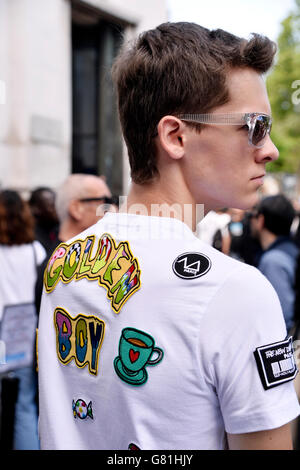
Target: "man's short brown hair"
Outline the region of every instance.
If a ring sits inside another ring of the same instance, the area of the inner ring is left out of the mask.
[[[249,40],[240,38],[220,29],[211,31],[194,23],[178,22],[180,23],[165,23],[152,30],[142,33],[130,48],[123,48],[113,65],[112,74],[117,89],[119,112],[123,133],[128,150],[132,180],[137,183],[143,183],[152,180],[158,173],[156,162],[156,149],[154,139],[158,122],[164,115],[177,115],[181,113],[206,113],[229,101],[230,97],[226,84],[226,74],[231,67],[249,67],[260,73],[264,73],[271,67],[276,50],[276,44],[265,37],[254,33]]]

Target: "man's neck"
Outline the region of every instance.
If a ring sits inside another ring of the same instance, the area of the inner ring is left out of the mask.
[[[81,232],[81,228],[69,220],[65,220],[60,226],[59,230],[58,237],[60,241],[65,242],[70,239],[77,235],[77,234]]]
[[[133,183],[128,194],[120,208],[120,212],[125,212],[149,216],[157,216],[175,218],[183,222],[195,233],[197,225],[204,216],[202,205],[197,205],[191,196],[189,192],[185,190],[184,185],[180,186],[174,180],[172,186],[168,186],[161,181],[154,181],[156,182],[141,185]]]

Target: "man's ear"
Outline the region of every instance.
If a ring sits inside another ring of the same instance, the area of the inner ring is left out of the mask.
[[[258,214],[257,217],[257,222],[258,228],[260,231],[264,228],[265,220],[265,219],[263,214]]]
[[[69,204],[68,212],[69,212],[70,217],[77,221],[79,221],[80,220],[82,216],[83,206],[80,202],[79,200],[71,200]]]
[[[184,144],[185,140],[184,125],[182,121],[174,116],[165,116],[159,121],[158,128],[158,135],[160,143],[162,147],[169,156],[174,159],[181,159],[184,155]]]

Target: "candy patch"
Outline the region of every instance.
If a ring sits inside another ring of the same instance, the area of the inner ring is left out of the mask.
[[[85,401],[81,399],[76,400],[78,401],[73,400],[72,405],[73,412],[74,418],[78,418],[83,419],[89,417],[93,420],[92,404],[91,400],[88,405],[87,405]]]

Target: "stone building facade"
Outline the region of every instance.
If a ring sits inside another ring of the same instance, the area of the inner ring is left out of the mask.
[[[72,172],[104,174],[114,194],[126,194],[130,180],[125,148],[120,132],[112,86],[109,72],[111,64],[120,46],[122,37],[131,38],[143,31],[168,20],[166,0],[84,0],[0,0],[0,188],[12,188],[27,192],[39,186],[48,186],[54,189]]]

